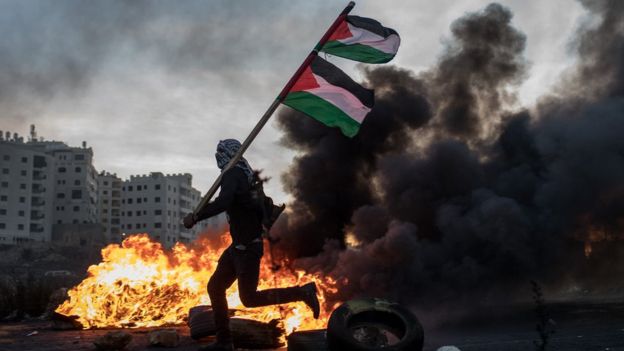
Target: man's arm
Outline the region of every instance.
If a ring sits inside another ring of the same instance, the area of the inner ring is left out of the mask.
[[[233,202],[237,187],[238,181],[233,168],[225,173],[222,179],[220,192],[217,198],[213,201],[208,203],[195,214],[191,213],[185,217],[184,222],[185,227],[190,228],[199,221],[216,215],[226,210],[231,204]]]

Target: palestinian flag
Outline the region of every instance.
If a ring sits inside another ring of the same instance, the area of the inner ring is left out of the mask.
[[[385,63],[390,61],[396,55],[400,42],[400,38],[397,32],[392,29],[384,27],[378,22],[372,19],[355,16],[347,16],[345,21],[341,23],[330,37],[327,42],[321,49],[321,51],[337,56],[357,61],[368,63]]]
[[[298,79],[285,98],[283,104],[304,113],[328,126],[340,128],[343,134],[349,137],[356,135],[363,120],[373,107],[374,99],[373,91],[365,88],[354,81],[346,74],[330,63],[317,56]]]

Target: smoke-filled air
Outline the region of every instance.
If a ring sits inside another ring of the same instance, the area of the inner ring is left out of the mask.
[[[577,56],[575,65],[561,76],[555,90],[538,99],[536,106],[520,106],[516,96],[519,85],[530,75],[531,67],[523,54],[528,38],[512,24],[513,14],[508,8],[495,3],[457,19],[451,25],[451,35],[434,66],[419,73],[394,66],[360,68],[365,86],[375,89],[375,108],[362,124],[360,133],[351,139],[295,111],[283,108],[278,118],[283,144],[298,153],[282,180],[293,201],[273,232],[282,239],[278,247],[281,254],[294,260],[293,266],[333,277],[341,285],[328,300],[343,301],[358,296],[386,297],[422,310],[439,308],[441,303],[497,303],[530,298],[529,280],[535,280],[562,297],[587,293],[607,295],[621,288],[624,259],[621,242],[624,237],[624,48],[624,2],[617,0],[582,0],[591,17],[579,28],[571,45]]]

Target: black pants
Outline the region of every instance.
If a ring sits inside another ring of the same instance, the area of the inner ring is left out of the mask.
[[[233,244],[224,251],[220,258],[216,269],[208,283],[208,291],[214,313],[215,322],[218,340],[230,340],[228,308],[226,297],[226,290],[238,279],[239,296],[244,306],[249,307],[255,307],[279,304],[303,300],[303,296],[299,287],[272,289],[257,291],[259,276],[260,262],[263,252],[263,242],[249,244],[245,250],[236,249]]]

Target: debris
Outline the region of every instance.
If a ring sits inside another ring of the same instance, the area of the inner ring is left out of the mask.
[[[174,329],[164,329],[162,330],[156,330],[149,333],[149,341],[150,345],[155,346],[169,347],[172,348],[177,346],[179,342],[179,336],[178,332]]]
[[[374,326],[362,326],[360,327],[356,327],[353,332],[353,337],[360,343],[370,347],[382,348],[388,346],[388,339],[386,335],[382,333],[380,329]]]
[[[38,331],[33,331],[25,335],[28,337],[29,336],[33,336],[38,334]]]
[[[283,327],[277,319],[266,323],[254,320],[239,318],[230,318],[230,328],[234,342],[234,346],[238,348],[264,349],[277,348],[284,346],[283,340],[284,332]],[[210,306],[197,306],[189,310],[188,324],[190,329],[190,334],[193,339],[199,339],[216,334],[216,328],[214,324],[214,316]],[[236,311],[230,310],[230,314]]]
[[[53,312],[50,318],[52,320],[52,324],[51,328],[54,330],[75,330],[84,329],[81,323],[77,321],[78,316],[66,316],[62,314],[56,313],[58,312]]]
[[[46,309],[44,313],[43,318],[48,319],[53,319],[55,312],[56,308],[64,302],[68,297],[68,288],[59,288],[53,292],[50,296]]]
[[[103,351],[121,350],[130,343],[132,339],[132,335],[126,332],[120,331],[115,331],[113,332],[109,332],[104,335],[99,337],[93,342],[97,349]]]

